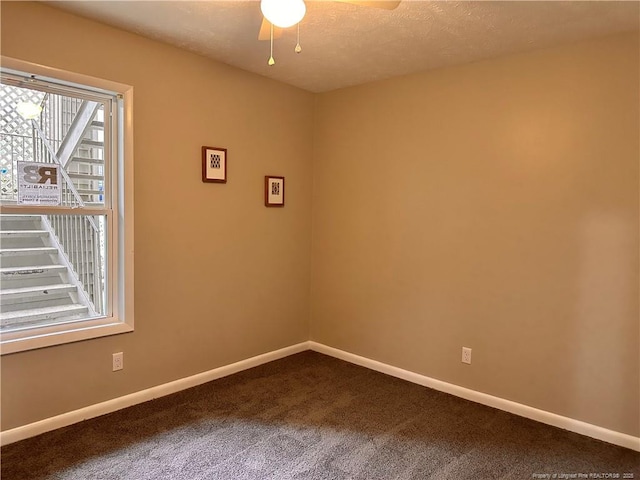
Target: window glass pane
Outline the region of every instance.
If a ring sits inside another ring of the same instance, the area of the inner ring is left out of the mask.
[[[0,331],[5,332],[102,317],[106,315],[107,246],[105,238],[106,216],[70,215],[32,215],[2,214],[0,218],[0,232],[1,240],[0,257],[2,261],[0,269]]]
[[[18,162],[33,162],[59,165],[62,194],[62,205],[75,206],[102,207],[105,203],[105,170],[109,144],[108,137],[109,125],[104,125],[109,105],[105,102],[78,94],[45,92],[26,86],[11,85],[2,83],[0,89],[0,203],[7,205],[18,203],[18,185],[19,181]]]

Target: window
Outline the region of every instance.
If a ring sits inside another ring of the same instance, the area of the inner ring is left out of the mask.
[[[0,340],[2,354],[133,331],[133,174],[131,109],[133,89],[129,86],[2,57],[0,90]]]

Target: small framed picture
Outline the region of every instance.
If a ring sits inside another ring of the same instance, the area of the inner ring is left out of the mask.
[[[283,207],[285,202],[285,178],[280,176],[265,176],[265,206],[270,207]]]
[[[202,149],[202,182],[227,183],[227,149],[215,147],[203,146]]]

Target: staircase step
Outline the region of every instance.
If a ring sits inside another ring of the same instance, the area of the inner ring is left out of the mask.
[[[82,145],[85,145],[93,147],[98,147],[102,148],[104,147],[104,143],[103,141],[99,141],[87,139],[82,139],[81,142]]]
[[[79,156],[76,156],[72,157],[71,161],[75,162],[93,164],[104,164],[104,159],[100,159],[85,157]]]
[[[22,215],[0,214],[0,230],[3,231],[5,230],[12,231],[39,230],[43,228],[42,226],[41,217],[38,215]]]
[[[91,190],[77,189],[77,192],[81,195],[104,195],[104,191],[96,190]]]
[[[0,220],[7,221],[25,222],[28,221],[39,221],[41,215],[26,215],[6,214],[0,214]]]
[[[70,178],[86,180],[93,180],[104,181],[105,178],[104,175],[95,175],[76,173],[67,173]]]
[[[34,266],[12,267],[6,267],[0,268],[0,275],[8,277],[16,276],[29,275],[39,275],[49,273],[63,272],[66,271],[66,267],[63,265],[44,265],[42,266]]]
[[[5,238],[31,237],[43,237],[49,234],[47,230],[2,230],[0,233],[0,237]]]
[[[11,312],[2,313],[0,316],[0,323],[3,328],[7,326],[28,322],[48,320],[63,317],[80,315],[88,312],[88,307],[82,305],[74,304],[72,305],[64,305],[51,307],[47,307],[25,310],[19,310]]]
[[[102,121],[94,120],[91,122],[91,126],[96,127],[104,128],[104,122]]]
[[[60,284],[58,285],[49,285],[4,289],[0,290],[0,299],[4,301],[9,298],[18,298],[27,297],[32,298],[46,296],[53,294],[60,293],[74,292],[78,289],[75,285],[69,284]]]
[[[57,248],[53,247],[37,247],[35,248],[10,248],[0,249],[0,257],[14,256],[27,255],[52,254],[54,254],[58,252]]]

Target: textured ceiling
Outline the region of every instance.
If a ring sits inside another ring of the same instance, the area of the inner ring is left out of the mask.
[[[531,50],[583,39],[640,29],[640,2],[596,1],[524,1],[508,2],[478,1],[474,2],[405,0],[393,11],[329,1],[307,1],[307,14],[301,24],[302,53],[295,54],[296,28],[287,29],[274,46],[275,66],[268,67],[269,43],[258,41],[257,37],[262,18],[258,1],[92,1],[50,2],[54,6],[207,56],[218,61],[314,92],[320,92],[440,67],[471,62],[515,52]]]

